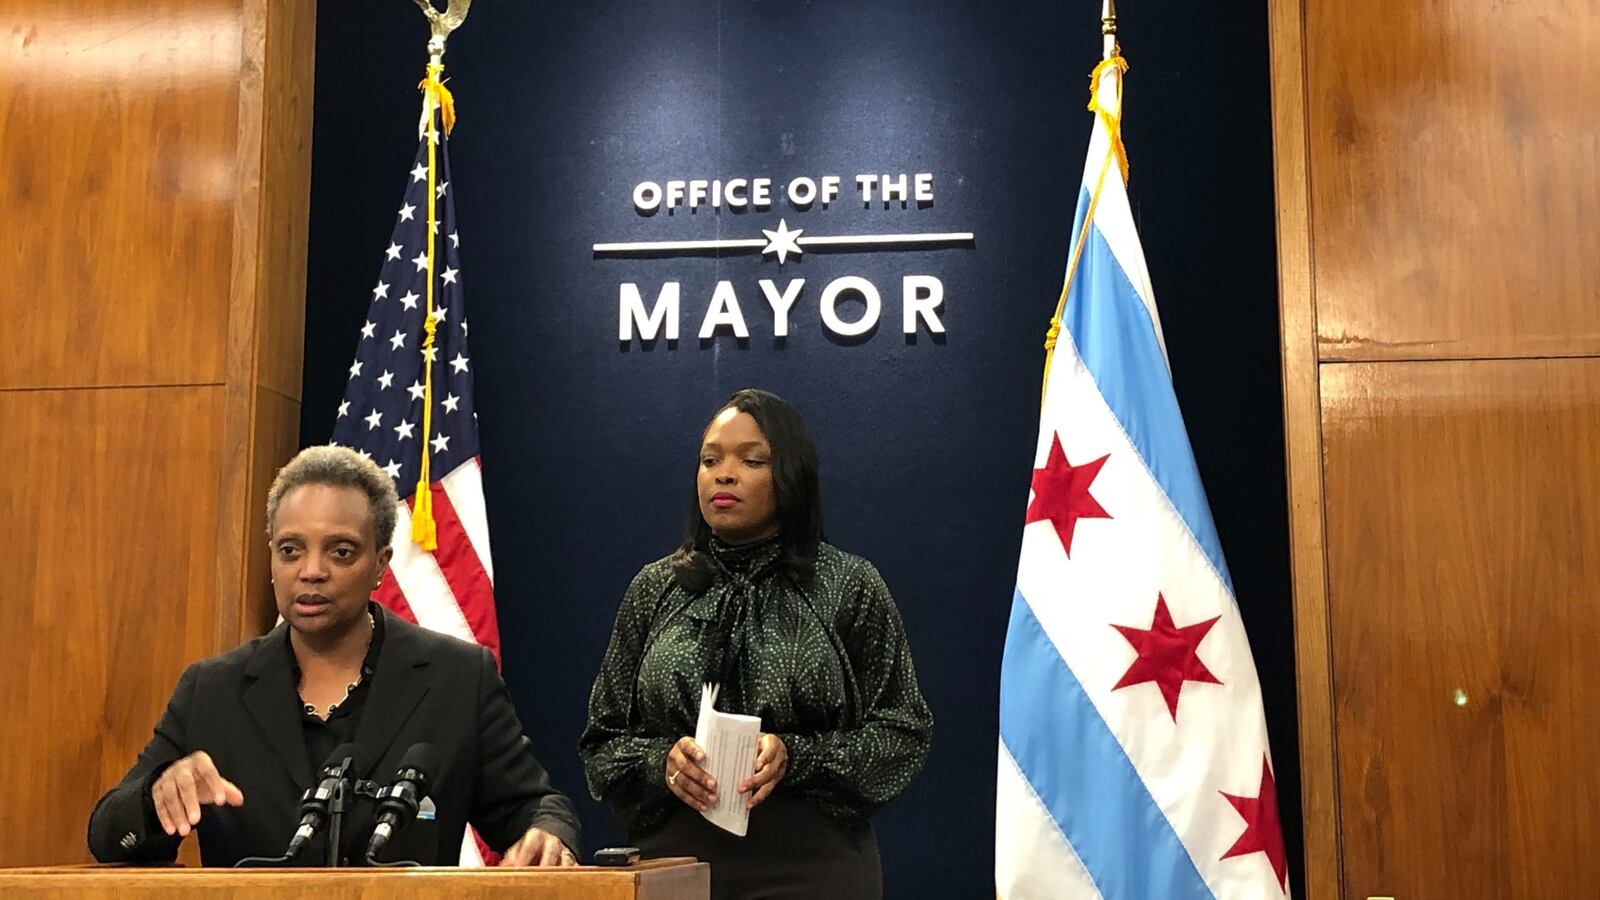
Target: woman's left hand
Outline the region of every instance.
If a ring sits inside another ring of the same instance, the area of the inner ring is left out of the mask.
[[[552,866],[571,867],[579,864],[575,856],[559,839],[537,827],[530,827],[523,837],[505,851],[498,865],[503,866]]]
[[[737,793],[753,792],[747,801],[747,809],[753,809],[767,798],[786,773],[788,756],[784,742],[776,734],[762,733],[759,737],[753,775],[739,784]]]

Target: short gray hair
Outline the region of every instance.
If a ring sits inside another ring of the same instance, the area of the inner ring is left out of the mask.
[[[295,488],[311,485],[324,485],[356,489],[366,496],[370,508],[379,550],[391,544],[396,525],[398,497],[390,477],[370,459],[346,447],[330,444],[305,448],[279,470],[268,492],[267,505],[267,530],[270,537],[278,509],[284,497]]]

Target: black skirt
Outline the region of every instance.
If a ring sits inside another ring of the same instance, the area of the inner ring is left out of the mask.
[[[743,839],[714,826],[689,807],[680,805],[660,828],[647,835],[632,837],[643,857],[692,856],[711,864],[711,895],[714,900],[792,900],[878,900],[883,894],[881,868],[876,839],[870,824],[862,822],[846,823],[827,817],[803,801],[775,793],[752,811],[747,835]]]

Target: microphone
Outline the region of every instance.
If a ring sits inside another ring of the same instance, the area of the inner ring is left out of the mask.
[[[345,782],[356,777],[357,773],[365,768],[364,755],[354,743],[345,743],[336,748],[320,769],[318,785],[303,795],[299,806],[300,822],[284,854],[284,859],[293,859],[304,847],[330,814],[330,804],[343,789]]]
[[[430,743],[417,743],[408,748],[401,758],[398,770],[391,785],[380,790],[377,795],[375,811],[377,823],[369,842],[366,853],[369,860],[374,858],[396,832],[412,821],[418,813],[419,803],[426,797],[430,782],[441,768],[442,760],[439,750]]]

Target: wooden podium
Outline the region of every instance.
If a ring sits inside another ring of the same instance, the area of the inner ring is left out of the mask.
[[[422,868],[400,869],[205,869],[84,866],[0,870],[0,895],[9,898],[114,898],[118,900],[166,900],[177,897],[331,900],[472,900],[511,891],[528,900],[706,900],[709,896],[709,865],[688,857],[647,860],[629,867],[605,867],[498,869]]]

